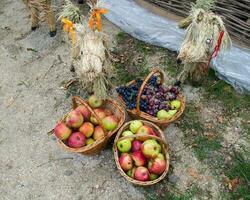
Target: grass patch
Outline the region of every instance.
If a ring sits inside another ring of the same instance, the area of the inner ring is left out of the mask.
[[[168,191],[166,191],[158,193],[154,193],[152,189],[145,189],[146,192],[145,197],[146,200],[190,200],[195,198],[196,197],[201,197],[203,196],[203,192],[197,185],[193,185],[193,186],[186,190],[185,193],[182,194],[181,192],[177,191],[177,189],[171,186],[170,185]]]
[[[207,78],[202,85],[205,89],[206,93],[206,96],[211,99],[216,99],[222,102],[224,107],[227,112],[232,112],[236,111],[240,109],[249,108],[250,106],[250,95],[248,94],[241,94],[237,93],[234,88],[225,82],[216,77],[215,71],[211,69]]]
[[[204,130],[204,126],[201,122],[200,119],[199,114],[196,109],[193,105],[187,104],[184,112],[182,117],[180,121],[180,127],[184,132],[187,137],[190,133],[192,129],[196,131],[196,132],[202,134]]]
[[[225,175],[231,179],[231,180],[237,177],[240,177],[240,182],[238,186],[236,187],[235,191],[230,192],[231,199],[241,199],[239,198],[246,199],[244,200],[250,199],[250,192],[249,194],[250,188],[250,162],[249,158],[250,157],[246,158],[241,154],[243,153],[235,152],[231,164],[225,174],[227,174]]]
[[[182,130],[183,131],[185,136],[185,140],[184,142],[188,145],[192,145],[193,147],[194,152],[198,159],[202,161],[208,158],[210,153],[214,153],[220,149],[221,148],[220,139],[219,137],[209,138],[207,136],[203,135],[205,130],[204,125],[200,120],[200,116],[198,112],[195,107],[191,105],[187,105],[184,113],[182,118],[181,119],[179,126]],[[195,132],[195,134],[192,133]]]
[[[220,141],[218,137],[217,138],[209,139],[205,136],[199,135],[194,139],[195,145],[194,151],[197,158],[202,161],[208,158],[210,153],[216,152],[216,151],[220,150],[221,146]]]

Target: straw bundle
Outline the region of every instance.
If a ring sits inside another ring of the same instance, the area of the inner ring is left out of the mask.
[[[222,20],[219,16],[208,10],[212,3],[210,2],[203,8],[207,9],[197,8],[198,5],[193,6],[190,16],[180,25],[183,26],[188,25],[183,43],[182,43],[178,57],[184,64],[183,69],[179,76],[179,78],[183,83],[189,76],[191,79],[195,79],[195,81],[199,81],[202,77],[208,71],[208,67],[209,61],[215,50],[218,45],[218,40],[222,31],[224,34],[218,51],[222,52],[231,48],[231,40]],[[198,1],[201,2],[202,0]]]

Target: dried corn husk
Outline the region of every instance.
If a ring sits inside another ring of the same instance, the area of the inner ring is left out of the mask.
[[[99,32],[96,30],[89,29],[87,20],[85,20],[83,24],[76,24],[74,25],[77,35],[77,40],[76,45],[79,51],[75,52],[75,58],[74,63],[76,71],[77,76],[80,80],[82,82],[82,86],[90,92],[94,92],[97,97],[106,98],[110,85],[111,85],[110,80],[114,75],[114,72],[109,59],[109,55],[108,50],[106,45],[107,43],[107,36],[101,32]],[[90,4],[91,8],[91,11],[101,5],[101,1],[97,1],[97,5]]]
[[[62,8],[62,10],[59,14],[58,20],[59,19],[66,18],[74,23],[81,23],[83,19],[83,15],[81,13],[80,9],[69,0],[65,0],[65,4]]]

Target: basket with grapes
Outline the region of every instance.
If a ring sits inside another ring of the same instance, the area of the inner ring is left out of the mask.
[[[144,80],[138,79],[130,82],[123,86],[118,87],[116,90],[119,95],[119,97],[126,108],[127,111],[131,117],[136,118],[144,119],[150,121],[163,128],[167,127],[170,123],[176,120],[181,116],[184,111],[185,107],[185,100],[184,96],[180,92],[180,88],[178,82],[173,86],[168,87],[163,84],[164,80],[164,75],[162,71],[157,68],[153,68],[152,70]]]

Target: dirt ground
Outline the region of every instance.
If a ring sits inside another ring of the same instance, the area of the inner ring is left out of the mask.
[[[68,153],[59,148],[53,136],[48,137],[47,132],[53,128],[57,120],[70,109],[70,99],[66,95],[66,91],[61,89],[64,82],[72,78],[69,46],[66,41],[59,22],[57,26],[57,36],[53,38],[48,37],[48,28],[44,22],[40,25],[39,29],[33,32],[30,31],[30,15],[24,4],[20,1],[2,0],[0,8],[0,22],[1,26],[0,37],[0,150],[0,199],[6,200],[51,199],[71,200],[100,199],[104,200],[129,199],[139,200],[145,199],[247,199],[247,196],[242,196],[249,188],[249,173],[246,180],[242,176],[247,172],[235,174],[228,170],[233,169],[235,157],[231,153],[236,151],[244,154],[243,158],[247,160],[244,149],[249,149],[249,106],[238,108],[237,114],[228,114],[226,105],[219,101],[207,98],[205,88],[185,85],[183,89],[188,105],[183,117],[177,124],[172,124],[164,131],[171,148],[171,169],[166,179],[157,185],[149,188],[135,187],[122,178],[116,168],[111,148],[107,148],[99,156],[89,157]],[[170,64],[160,59],[167,52],[157,49],[152,53],[143,54],[147,66]],[[111,41],[115,41],[122,30],[105,20],[104,25],[104,32],[111,36]],[[61,3],[57,0],[55,10],[57,11]],[[240,182],[236,184],[231,181],[238,177]],[[243,165],[249,167],[249,161]],[[111,46],[118,45],[114,42]],[[230,184],[234,187],[230,189]]]

